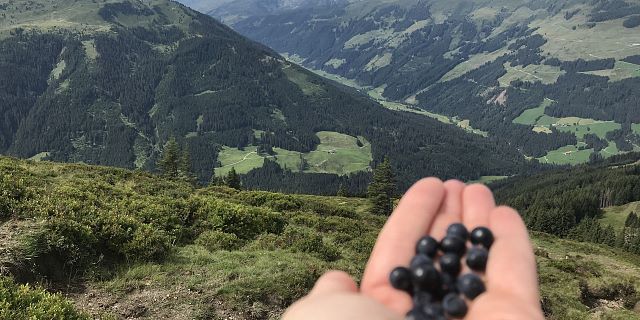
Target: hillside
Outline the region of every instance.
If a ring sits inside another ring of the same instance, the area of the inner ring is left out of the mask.
[[[167,180],[145,173],[111,168],[72,164],[59,164],[0,158],[0,271],[0,293],[0,304],[8,302],[0,315],[15,315],[17,320],[33,314],[66,315],[59,319],[85,319],[76,312],[85,312],[94,319],[277,319],[284,308],[307,291],[322,272],[330,268],[343,269],[359,278],[372,246],[385,218],[369,214],[366,199],[293,195],[214,188],[194,189],[190,184]],[[540,275],[544,309],[549,319],[640,319],[640,315],[632,311],[640,296],[640,257],[609,247],[560,239],[546,234],[533,233]],[[56,290],[72,304],[42,291],[19,289],[9,278]],[[27,312],[24,308],[24,300],[37,305]]]
[[[498,1],[494,0],[468,1],[411,0],[275,1],[238,0],[233,2],[211,1],[208,6],[202,3],[198,8],[220,19],[241,33],[268,46],[311,69],[338,76],[378,99],[391,100],[394,108],[427,110],[435,118],[469,127],[517,146],[523,153],[544,163],[571,164],[583,163],[594,157],[608,157],[640,148],[639,124],[640,48],[640,1],[633,0]]]
[[[105,165],[152,170],[166,142],[173,136],[190,154],[194,171],[202,182],[208,182],[214,168],[222,173],[237,165],[242,174],[261,166],[265,158],[275,160],[281,167],[306,173],[323,173],[326,187],[321,193],[335,193],[340,183],[348,184],[354,193],[362,192],[360,180],[366,180],[370,166],[390,156],[402,182],[430,174],[471,179],[484,175],[510,175],[525,170],[525,161],[519,153],[505,144],[475,136],[418,115],[389,111],[355,91],[319,77],[287,61],[266,47],[249,41],[212,18],[167,0],[50,1],[0,0],[0,146],[0,153],[26,158]],[[306,175],[296,175],[297,183],[310,185]],[[359,174],[354,183],[345,182],[347,174]]]

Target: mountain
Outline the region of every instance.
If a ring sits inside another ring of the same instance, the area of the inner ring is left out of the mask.
[[[415,114],[389,111],[355,90],[322,78],[287,61],[270,49],[246,39],[213,19],[175,2],[161,0],[55,1],[1,0],[0,8],[0,152],[24,158],[106,165],[152,170],[166,142],[173,136],[191,156],[193,169],[202,182],[208,181],[214,168],[219,175],[236,166],[241,174],[262,166],[264,159],[271,159],[284,169],[302,172],[294,177],[297,183],[314,192],[307,174],[321,174],[326,192],[334,192],[345,179],[337,175],[359,174],[365,182],[371,164],[379,163],[386,156],[390,156],[402,187],[422,176],[432,175],[473,179],[483,175],[514,175],[530,166],[516,150],[493,139],[487,139]],[[366,182],[351,186],[356,192],[363,192]]]
[[[336,75],[355,82],[374,96],[459,120],[519,148],[527,156],[547,163],[574,164],[633,150],[640,150],[640,0],[548,0],[536,1],[514,0],[447,1],[437,0],[380,0],[300,1],[277,1],[239,0],[232,3],[211,2],[213,6],[200,9],[225,22],[241,33],[272,48],[308,68]],[[269,10],[253,10],[257,3],[270,4]]]
[[[219,187],[195,189],[187,182],[169,180],[143,172],[83,165],[25,161],[1,157],[0,162],[0,271],[0,314],[5,319],[43,318],[52,319],[277,319],[291,302],[305,294],[325,270],[336,269],[345,270],[359,279],[385,217],[370,214],[368,200],[359,198],[324,197],[235,190]],[[609,246],[558,238],[545,233],[533,232],[532,237],[539,269],[543,308],[548,319],[640,319],[634,308],[640,288],[640,256]],[[603,175],[609,170],[618,175],[620,170],[604,167],[594,170]],[[568,192],[577,192],[576,185],[564,184]],[[536,178],[530,181],[553,182],[558,177],[547,180]],[[17,285],[26,282],[32,285],[31,290]],[[45,289],[58,292],[53,298]]]

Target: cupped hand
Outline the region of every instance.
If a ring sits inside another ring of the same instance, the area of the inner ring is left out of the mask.
[[[470,230],[480,226],[490,227],[496,239],[490,251],[486,272],[484,276],[487,290],[469,305],[467,320],[482,319],[518,320],[523,319],[544,319],[540,308],[536,268],[533,252],[524,223],[516,211],[506,207],[496,207],[492,192],[483,185],[466,186],[461,182],[453,180],[444,183],[434,178],[427,178],[417,183],[406,193],[380,233],[364,273],[360,289],[348,275],[338,272],[330,272],[319,279],[311,293],[292,306],[284,316],[284,320],[313,319],[401,319],[412,308],[412,300],[408,294],[392,288],[389,282],[389,274],[395,267],[408,265],[415,252],[415,244],[419,238],[428,234],[439,240],[443,238],[449,225],[460,221]]]

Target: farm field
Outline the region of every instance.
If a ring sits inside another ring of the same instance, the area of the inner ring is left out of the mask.
[[[563,164],[569,164],[574,165],[587,162],[589,161],[589,157],[593,150],[591,149],[579,150],[577,146],[570,145],[548,152],[546,156],[537,159],[542,163]]]
[[[313,173],[327,173],[346,174],[354,172],[368,170],[371,159],[372,161],[371,144],[362,137],[358,138],[335,132],[317,132],[321,142],[315,150],[309,153],[303,153],[302,157],[308,162],[308,168],[304,172]],[[222,166],[215,169],[216,175],[226,175],[233,167],[239,173],[246,173],[255,168],[262,167],[265,158],[273,159],[283,167],[299,172],[301,153],[278,148],[273,148],[276,154],[272,156],[258,155],[256,146],[247,147],[243,150],[224,146],[218,157]],[[362,148],[357,145],[358,139],[362,142]]]
[[[622,61],[616,61],[614,69],[601,70],[586,72],[582,73],[588,74],[606,77],[608,77],[610,81],[618,81],[629,78],[636,77],[640,77],[640,65],[635,64]]]
[[[505,75],[498,79],[498,81],[502,87],[508,87],[512,81],[519,80],[526,82],[541,82],[544,84],[552,84],[556,82],[559,77],[566,73],[558,67],[545,65],[529,65],[525,67],[519,66],[511,66],[508,62],[503,65],[507,71]]]
[[[623,205],[604,208],[604,212],[603,216],[600,220],[603,224],[612,226],[617,229],[623,228],[627,217],[631,212],[640,213],[640,202],[633,202]]]

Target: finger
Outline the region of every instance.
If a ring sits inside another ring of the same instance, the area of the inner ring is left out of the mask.
[[[435,178],[428,178],[420,181],[410,188],[404,196],[396,209],[389,218],[379,235],[366,268],[363,278],[361,288],[362,292],[384,304],[395,311],[403,314],[409,309],[411,302],[409,296],[392,288],[389,283],[388,277],[390,272],[396,267],[408,264],[415,251],[415,244],[419,238],[423,236],[430,227],[435,215],[440,207],[445,193],[442,181]]]
[[[358,289],[356,284],[354,281],[347,273],[339,271],[329,271],[319,278],[311,292],[310,291],[309,296],[315,296],[327,294],[340,293],[357,293]]]
[[[448,226],[454,223],[460,222],[462,218],[462,195],[465,185],[463,182],[456,180],[450,180],[444,183],[445,189],[445,197],[442,205],[436,217],[429,233],[433,237],[438,240],[442,239],[445,236]]]
[[[528,235],[527,230],[519,214],[513,209],[506,207],[500,207],[493,210],[490,215],[490,226],[495,238],[494,243],[490,250],[486,274],[487,280],[487,289],[492,292],[505,293],[520,298],[526,303],[539,304],[537,274],[535,260],[532,247]]]
[[[462,213],[462,219],[465,225],[468,229],[470,231],[479,226],[489,226],[490,217],[490,213],[495,207],[495,201],[492,193],[490,189],[484,185],[480,184],[475,184],[465,187],[462,197],[462,204],[463,208]]]

